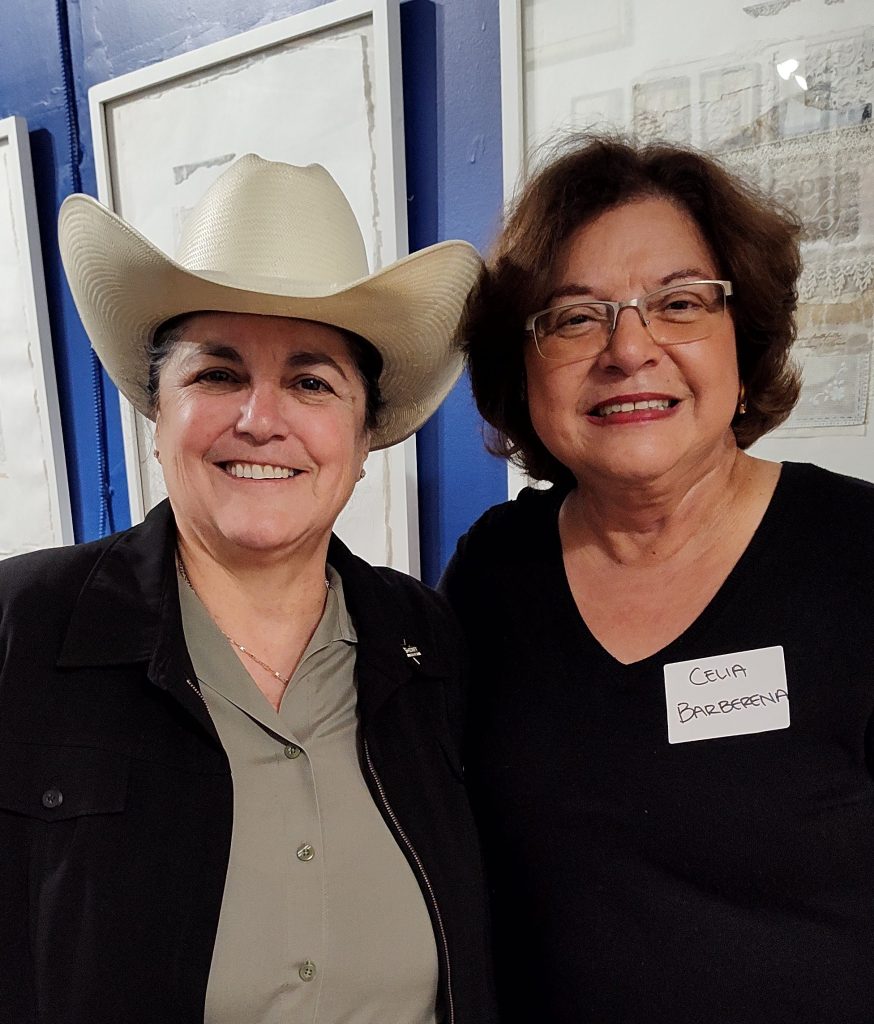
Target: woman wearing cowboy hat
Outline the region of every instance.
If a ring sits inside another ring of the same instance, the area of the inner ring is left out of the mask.
[[[26,1022],[265,1022],[481,1024],[494,1020],[478,847],[460,776],[461,654],[455,626],[439,597],[404,575],[366,565],[331,535],[332,526],[359,479],[367,452],[405,439],[432,413],[456,379],[460,361],[450,339],[480,260],[466,243],[448,241],[369,276],[360,232],[345,197],[323,167],[299,168],[246,156],[219,178],[190,217],[177,260],[171,260],[117,217],[84,195],[68,198],[59,219],[62,253],[73,293],[95,349],[119,388],[155,425],[156,447],[170,497],[138,526],[103,541],[12,558],[0,567],[0,934],[2,1019]]]

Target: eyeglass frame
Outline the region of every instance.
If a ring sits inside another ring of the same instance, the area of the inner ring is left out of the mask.
[[[571,302],[545,308],[529,315],[525,322],[525,332],[531,334],[534,339],[538,354],[541,358],[548,359],[541,351],[534,325],[537,318],[547,313],[557,312],[577,306],[594,305],[609,307],[612,311],[612,322],[604,347],[591,355],[581,358],[595,358],[608,348],[618,323],[618,315],[624,308],[634,308],[638,314],[642,324],[654,343],[662,347],[669,347],[673,344],[682,344],[690,342],[675,342],[666,344],[657,340],[650,331],[650,321],[644,317],[641,305],[652,296],[664,291],[670,291],[676,285],[670,284],[654,290],[645,295],[625,301],[616,301],[597,299],[579,299]],[[706,285],[719,285],[723,292],[723,314],[726,300],[733,295],[732,281],[703,279],[699,280],[677,282],[676,287],[679,291],[683,286]]]

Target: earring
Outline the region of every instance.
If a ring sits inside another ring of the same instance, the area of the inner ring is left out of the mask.
[[[359,476],[359,480],[361,480],[365,478],[366,474],[366,469],[362,466]]]
[[[737,411],[737,415],[742,416],[747,413],[746,393],[745,386],[742,381],[741,383],[739,393]]]

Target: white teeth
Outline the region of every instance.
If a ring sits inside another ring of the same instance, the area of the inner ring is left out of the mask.
[[[240,462],[225,464],[225,471],[230,475],[237,478],[256,479],[285,479],[295,476],[298,471],[284,467]]]
[[[651,409],[667,410],[670,406],[670,400],[666,399],[653,399],[649,400],[641,400],[634,402],[615,403],[602,406],[596,410],[596,414],[603,417],[620,412],[624,413],[628,412]]]

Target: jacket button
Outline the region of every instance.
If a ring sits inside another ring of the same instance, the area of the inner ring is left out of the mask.
[[[299,977],[306,982],[312,981],[317,972],[315,963],[311,960],[307,960],[299,967]]]
[[[46,809],[54,809],[60,806],[63,802],[63,795],[59,789],[55,788],[50,788],[42,794],[41,802]]]
[[[315,851],[313,846],[307,843],[303,844],[297,849],[296,854],[299,860],[305,862],[311,861],[315,855]]]
[[[299,757],[302,752],[301,748],[294,744],[289,744],[284,747],[284,754],[289,759],[295,759]]]

